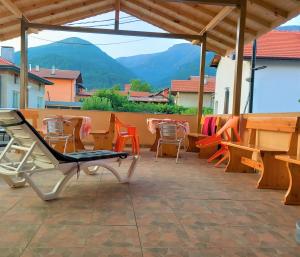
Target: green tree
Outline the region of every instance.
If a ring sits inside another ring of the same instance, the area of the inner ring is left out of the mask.
[[[152,88],[150,84],[146,82],[139,79],[133,79],[135,80],[131,80],[130,85],[131,83],[131,90],[133,91],[150,92],[152,91]]]
[[[120,84],[116,84],[112,86],[114,87],[110,88],[115,91],[120,91],[121,89],[121,88]]]

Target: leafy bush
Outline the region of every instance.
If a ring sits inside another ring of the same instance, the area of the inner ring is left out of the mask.
[[[135,79],[130,81],[131,86],[131,90],[134,91],[151,92],[152,90],[152,88],[150,84],[144,81],[137,79]]]
[[[176,114],[197,115],[197,108],[188,108],[181,106],[177,106],[171,101],[166,104],[146,103],[142,103],[132,102],[128,101],[127,97],[121,95],[114,90],[108,89],[106,90],[98,90],[92,97],[84,99],[82,109],[87,110],[102,110],[106,111],[127,112],[157,113],[160,114]],[[203,107],[203,114],[212,114],[213,110],[211,108],[207,108]]]
[[[100,110],[109,111],[113,110],[111,102],[108,98],[94,96],[84,99],[82,106],[82,109],[85,110]]]

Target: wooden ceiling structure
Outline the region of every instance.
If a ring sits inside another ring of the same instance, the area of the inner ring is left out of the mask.
[[[0,40],[1,42],[21,35],[21,76],[20,107],[26,107],[27,64],[27,34],[45,29],[67,31],[134,36],[174,38],[186,39],[202,46],[202,53],[200,73],[201,77],[200,81],[199,104],[199,111],[198,120],[201,116],[203,98],[205,55],[205,50],[211,50],[221,55],[230,54],[234,49],[236,53],[236,72],[234,89],[233,114],[240,114],[240,102],[242,71],[243,49],[245,44],[294,17],[300,13],[300,0],[0,0]],[[115,24],[114,29],[88,28],[70,26],[66,24],[112,11],[115,11]],[[120,30],[120,16],[121,11],[140,19],[164,30],[166,33]]]

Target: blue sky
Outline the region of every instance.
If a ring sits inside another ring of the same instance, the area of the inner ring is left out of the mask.
[[[43,31],[37,34],[33,34],[29,36],[29,47],[31,47],[45,44],[49,44],[49,41],[55,41],[70,37],[80,37],[93,43],[98,45],[104,51],[111,56],[115,58],[123,56],[130,56],[140,54],[154,53],[163,51],[175,44],[187,42],[183,40],[147,38],[106,35],[99,35],[83,33],[58,32],[56,31]],[[149,24],[132,17],[124,13],[121,13],[121,22],[130,21],[134,22],[124,24],[120,24],[120,29],[148,31],[162,31],[162,30]],[[111,13],[104,14],[80,21],[81,22],[95,22],[114,18],[114,12],[109,12]],[[16,51],[20,49],[20,38],[6,41],[0,43],[0,46],[6,45],[7,46],[14,46]],[[113,21],[104,21],[100,23],[89,23],[88,26],[93,25],[106,25],[102,28],[113,28]],[[285,24],[286,25],[300,25],[300,15]],[[128,43],[117,44],[121,42],[130,42]]]

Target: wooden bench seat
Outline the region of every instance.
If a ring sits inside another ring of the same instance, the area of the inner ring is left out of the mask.
[[[221,142],[228,147],[229,153],[229,161],[225,171],[228,172],[253,172],[253,169],[261,172],[261,176],[257,184],[257,188],[270,189],[287,189],[290,182],[288,171],[285,163],[274,157],[283,154],[291,153],[296,150],[295,143],[296,133],[298,125],[298,117],[252,117],[247,119],[246,124],[246,128],[248,131],[248,138],[247,142],[241,142],[237,143],[231,142]]]

